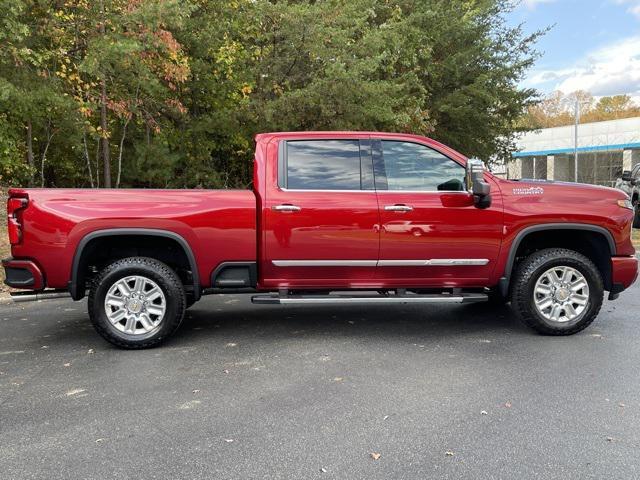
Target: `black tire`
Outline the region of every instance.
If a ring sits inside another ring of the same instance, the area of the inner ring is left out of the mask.
[[[604,289],[602,277],[597,267],[585,256],[572,250],[557,248],[550,248],[533,253],[518,264],[511,286],[511,304],[523,323],[542,334],[551,335],[569,335],[574,334],[584,329],[592,323],[601,309],[604,293]],[[563,266],[571,267],[579,272],[586,280],[589,290],[589,294],[586,307],[575,319],[563,323],[546,319],[538,310],[535,305],[534,289],[539,278],[552,268]]]
[[[177,274],[165,264],[155,259],[143,257],[131,257],[116,261],[102,270],[92,283],[88,300],[88,308],[91,321],[98,333],[109,342],[116,346],[127,349],[142,349],[156,346],[165,340],[177,330],[183,320],[186,302],[184,288]],[[149,279],[157,285],[164,295],[165,307],[165,314],[154,329],[146,333],[140,334],[131,334],[121,331],[109,321],[105,307],[105,298],[110,288],[123,278],[135,275]]]

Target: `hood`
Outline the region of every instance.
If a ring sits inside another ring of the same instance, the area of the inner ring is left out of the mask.
[[[550,190],[556,193],[560,193],[564,192],[569,195],[572,192],[579,192],[583,195],[588,194],[602,198],[621,199],[627,199],[628,195],[624,192],[615,188],[589,184],[549,180],[526,179],[514,180],[508,180],[500,179],[501,188],[506,189],[510,193],[525,195],[530,194],[541,194],[546,190]]]

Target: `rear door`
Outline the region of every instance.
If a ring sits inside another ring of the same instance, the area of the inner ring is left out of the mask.
[[[359,138],[305,138],[279,141],[277,171],[275,175],[267,175],[267,184],[263,215],[264,251],[261,264],[264,287],[296,288],[313,287],[356,287],[369,285],[373,280],[378,257],[379,243],[379,210],[374,185],[370,141],[367,135]]]
[[[376,181],[380,207],[381,225],[380,257],[377,276],[385,285],[406,286],[476,286],[486,282],[494,268],[502,237],[503,219],[501,200],[497,186],[493,184],[493,202],[490,208],[481,210],[474,207],[473,196],[465,189],[465,169],[462,164],[431,147],[417,142],[388,140],[373,141],[373,151]]]

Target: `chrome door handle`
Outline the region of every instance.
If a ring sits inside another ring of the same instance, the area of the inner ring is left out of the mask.
[[[408,212],[413,211],[413,207],[403,204],[397,204],[395,205],[386,205],[384,208],[385,211],[406,212]]]
[[[272,207],[273,211],[286,212],[297,212],[301,211],[301,207],[289,204],[283,204],[281,205],[277,205]]]

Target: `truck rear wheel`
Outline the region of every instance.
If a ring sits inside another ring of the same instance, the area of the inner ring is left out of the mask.
[[[173,333],[180,325],[184,316],[186,302],[184,288],[179,278],[173,270],[165,264],[152,258],[140,257],[131,257],[116,261],[105,268],[95,279],[90,290],[88,302],[89,316],[98,333],[108,341],[121,348],[134,349],[148,348],[158,345]]]
[[[602,277],[598,269],[588,258],[577,252],[568,249],[552,248],[533,253],[518,265],[512,284],[512,305],[521,320],[527,325],[540,333],[550,335],[570,335],[578,332],[590,325],[599,313],[603,300],[604,290]]]

